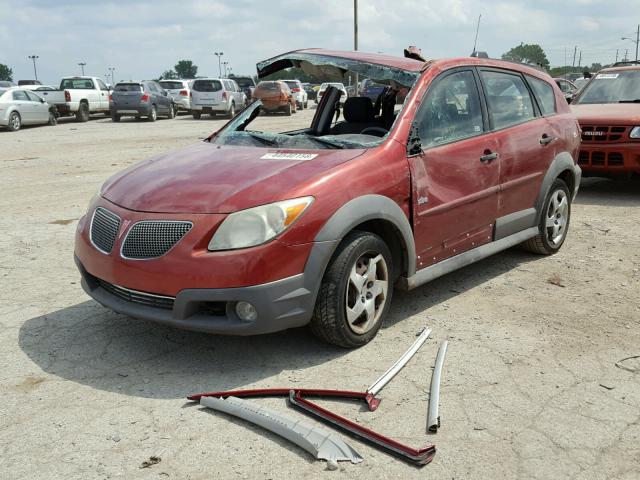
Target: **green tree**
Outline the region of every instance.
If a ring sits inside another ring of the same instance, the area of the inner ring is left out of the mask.
[[[198,68],[191,60],[181,60],[173,67],[178,76],[182,79],[191,79],[196,77]]]
[[[12,69],[7,66],[8,65],[0,64],[0,80],[7,81],[13,81],[13,74]]]
[[[550,65],[544,50],[537,44],[526,44],[522,43],[502,55],[502,60],[507,60],[538,65],[545,69],[549,69]]]
[[[171,69],[162,73],[157,80],[170,79],[172,79],[179,78],[177,73],[173,70]]]

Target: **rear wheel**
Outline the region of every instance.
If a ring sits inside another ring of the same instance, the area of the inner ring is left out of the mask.
[[[171,106],[170,104],[169,112],[167,118],[171,119],[175,118],[176,114],[175,110],[175,106],[172,104]]]
[[[556,179],[552,185],[545,200],[539,225],[540,232],[537,236],[530,239],[523,243],[524,248],[534,253],[545,255],[550,255],[556,253],[561,247],[567,235],[570,220],[571,210],[571,198],[569,190],[564,180]]]
[[[308,109],[308,98],[304,103],[304,108],[307,109]]]
[[[120,115],[114,114],[111,116],[112,122],[119,122],[121,118]]]
[[[89,107],[87,103],[82,101],[79,105],[78,110],[76,113],[76,121],[81,122],[87,122],[89,119]]]
[[[233,118],[235,115],[235,104],[232,100],[231,105],[227,114],[228,118]]]
[[[13,111],[15,112],[12,112],[9,118],[8,127],[9,131],[18,131],[21,127],[21,118],[19,114],[20,113]]]
[[[312,332],[321,339],[329,343],[348,348],[360,347],[372,340],[381,326],[390,306],[393,290],[393,268],[391,254],[383,239],[373,233],[354,231],[347,235],[338,248],[324,275],[310,325]]]
[[[155,122],[157,119],[157,110],[155,105],[151,105],[151,110],[147,118],[148,118],[148,121],[153,122]]]
[[[292,112],[292,107],[290,103],[289,102],[285,108],[285,113],[287,116],[291,116]]]
[[[199,111],[192,111],[192,114],[193,118],[197,120],[201,118],[201,112]]]

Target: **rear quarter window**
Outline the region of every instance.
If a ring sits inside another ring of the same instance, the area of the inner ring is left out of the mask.
[[[533,77],[527,75],[526,78],[533,91],[541,111],[544,116],[552,115],[556,113],[555,93],[553,87],[548,83],[543,80]]]
[[[193,85],[192,89],[196,91],[205,92],[212,92],[219,91],[223,88],[219,80],[196,80]]]

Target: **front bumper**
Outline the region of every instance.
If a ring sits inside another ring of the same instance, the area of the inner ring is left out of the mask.
[[[578,164],[585,174],[599,175],[625,174],[636,172],[640,172],[640,143],[609,143],[592,144],[583,142],[580,147],[580,151],[578,160]]]

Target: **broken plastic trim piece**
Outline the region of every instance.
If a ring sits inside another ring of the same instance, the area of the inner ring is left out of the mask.
[[[427,339],[431,333],[431,329],[425,328],[412,345],[390,368],[367,389],[367,393],[374,397],[381,391],[384,387],[408,362]]]
[[[317,405],[302,397],[302,392],[291,390],[289,394],[289,400],[291,404],[304,411],[334,426],[336,426],[394,455],[421,466],[430,463],[436,452],[435,445],[431,445],[418,449],[413,448],[403,444],[360,425],[350,420],[329,411]]]
[[[429,401],[427,423],[427,427],[430,432],[436,432],[440,426],[440,419],[438,411],[439,398],[440,382],[441,374],[448,342],[444,340],[439,349],[436,358],[435,365],[431,380]]]
[[[317,459],[322,459],[328,461],[330,465],[335,466],[337,461],[350,461],[354,463],[360,463],[363,459],[353,448],[348,445],[339,437],[329,431],[293,417],[236,397],[230,396],[225,399],[213,397],[201,397],[200,405],[241,418],[285,438],[310,453]]]

